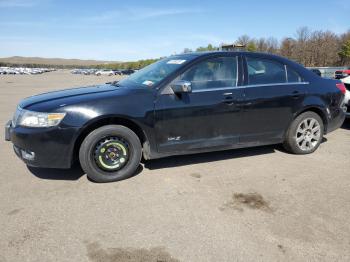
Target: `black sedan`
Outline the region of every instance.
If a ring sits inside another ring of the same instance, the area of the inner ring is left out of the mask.
[[[124,179],[133,175],[138,167],[142,156],[145,160],[169,156],[228,149],[282,143],[287,151],[296,154],[306,154],[314,152],[321,143],[323,135],[341,127],[345,117],[343,103],[345,88],[340,81],[321,78],[314,73],[295,63],[284,58],[272,55],[246,52],[211,52],[185,54],[168,57],[138,71],[122,81],[101,85],[71,89],[32,96],[21,101],[13,118],[6,126],[6,139],[12,141],[16,153],[27,165],[39,167],[69,168],[76,159],[90,178],[98,182],[106,182]]]

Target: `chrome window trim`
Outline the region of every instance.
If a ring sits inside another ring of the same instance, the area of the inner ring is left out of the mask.
[[[236,63],[236,75],[235,86],[227,87],[214,88],[206,89],[202,89],[192,90],[192,93],[195,93],[205,91],[215,91],[220,90],[233,89],[238,87],[239,67],[239,56],[237,55],[233,55],[235,56],[221,56],[213,57],[206,59],[203,60],[197,63],[196,65],[204,61],[207,61],[211,59],[222,58],[234,58]],[[179,75],[182,76],[185,72],[189,71],[187,70],[181,74]],[[216,80],[208,80],[204,82],[214,81]],[[172,83],[174,81],[173,79]],[[188,68],[189,69],[192,67]]]
[[[236,86],[232,86],[230,87],[225,87],[215,88],[205,89],[201,89],[193,90],[192,93],[207,92],[214,91],[225,90],[232,89],[230,90],[238,88],[237,86],[235,87]]]
[[[291,82],[287,83],[279,83],[263,84],[247,85],[232,87],[213,88],[211,89],[203,89],[193,90],[192,93],[205,92],[216,91],[221,90],[234,89],[238,89],[256,87],[273,86],[278,86],[295,85],[307,85],[310,83],[308,82]]]

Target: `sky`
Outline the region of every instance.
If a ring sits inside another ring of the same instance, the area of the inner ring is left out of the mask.
[[[106,0],[95,1],[81,0],[0,0],[0,57],[17,56],[31,56],[107,60],[112,61],[131,61],[150,58],[156,58],[182,52],[184,48],[194,49],[200,46],[205,46],[209,43],[216,45],[233,42],[241,35],[246,34],[253,37],[268,37],[272,36],[278,39],[289,36],[294,36],[297,29],[303,26],[307,26],[313,30],[331,30],[336,33],[342,33],[350,29],[350,0],[305,0],[275,1],[263,0],[238,1],[176,0],[149,0],[145,1],[129,0],[118,1]]]

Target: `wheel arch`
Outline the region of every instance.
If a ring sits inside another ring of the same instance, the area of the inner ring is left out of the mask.
[[[324,127],[324,131],[325,135],[327,133],[327,129],[328,123],[327,114],[324,109],[321,108],[317,106],[308,106],[297,112],[294,116],[292,121],[294,121],[294,119],[303,113],[310,111],[315,113],[319,115],[321,118],[323,122]]]
[[[83,141],[87,136],[90,133],[94,130],[100,127],[107,125],[121,125],[126,127],[133,131],[138,137],[140,141],[142,146],[147,142],[149,141],[148,137],[139,124],[135,123],[135,121],[130,120],[130,119],[118,116],[109,116],[107,117],[101,118],[91,121],[86,125],[85,125],[75,139],[72,154],[72,162],[76,161],[78,158],[79,153],[79,149]]]

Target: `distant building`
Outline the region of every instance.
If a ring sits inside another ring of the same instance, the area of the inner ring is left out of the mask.
[[[246,46],[242,44],[222,44],[219,49],[221,51],[245,51]]]

